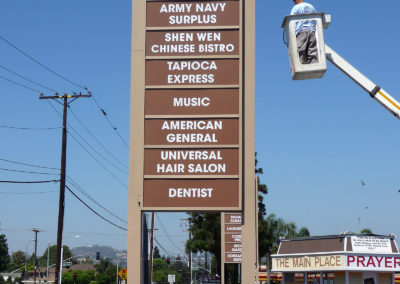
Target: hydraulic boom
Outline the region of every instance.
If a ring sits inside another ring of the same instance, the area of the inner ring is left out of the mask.
[[[375,99],[395,116],[400,120],[400,106],[399,102],[392,97],[385,91],[370,80],[349,63],[333,50],[325,43],[325,51],[326,57],[330,62],[344,73],[349,77],[367,92],[369,93],[371,97]]]

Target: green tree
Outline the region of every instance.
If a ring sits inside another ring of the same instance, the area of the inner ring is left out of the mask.
[[[258,214],[259,219],[262,219],[266,214],[266,207],[264,203],[264,194],[265,196],[268,192],[268,188],[266,184],[261,183],[260,178],[259,176],[263,174],[263,169],[259,167],[257,167],[258,165],[257,152],[255,154],[255,173],[258,177],[257,181],[258,181],[257,187],[258,189]]]
[[[78,263],[77,262],[75,258],[70,259],[73,255],[69,247],[65,245],[63,247],[63,257],[64,261],[66,259],[74,264]],[[56,264],[57,256],[57,245],[52,245],[54,246],[50,246],[50,248],[49,253],[50,251],[49,260],[49,265]],[[44,268],[47,264],[47,260],[48,248],[46,248],[46,249],[41,257],[38,258],[39,265]]]
[[[153,252],[153,259],[156,259],[161,258],[160,252],[158,247],[156,246],[155,245]]]
[[[361,230],[360,233],[361,234],[373,234],[372,230],[368,228],[365,228]]]
[[[297,225],[293,222],[287,222],[283,219],[278,217],[274,214],[270,214],[265,218],[259,221],[263,224],[259,227],[259,235],[263,236],[259,240],[259,245],[260,257],[264,257],[266,256],[270,258],[270,255],[276,253],[279,246],[280,238],[282,237],[286,238],[305,237],[310,236],[309,230],[305,227],[301,227],[300,229],[297,229]]]
[[[63,274],[62,279],[62,284],[89,284],[90,283],[95,279],[95,272],[91,270],[85,271],[81,271],[75,270],[77,271],[69,271]],[[76,282],[74,283],[73,276],[74,273],[76,273]]]
[[[0,234],[0,272],[6,271],[7,267],[8,266],[10,262],[10,258],[8,250],[8,246],[6,237],[3,233],[1,236]]]
[[[20,250],[19,251],[13,252],[11,256],[11,261],[9,264],[8,269],[9,271],[13,271],[19,269],[21,273],[23,269],[25,264],[26,257],[25,253]]]
[[[96,271],[97,273],[95,277],[95,281],[99,284],[109,284],[114,283],[115,280],[117,275],[116,270],[116,265],[112,264],[111,260],[109,259],[101,259],[99,264],[95,264]]]
[[[220,268],[221,258],[221,238],[220,234],[221,222],[220,213],[210,213],[192,212],[190,219],[190,227],[192,238],[186,242],[186,251],[188,252],[192,251],[193,253],[208,251],[217,257],[218,272],[222,271]]]

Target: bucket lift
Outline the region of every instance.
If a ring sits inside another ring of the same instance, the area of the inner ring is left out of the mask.
[[[349,63],[332,49],[324,42],[323,29],[327,29],[331,21],[331,16],[324,13],[309,13],[311,14],[291,15],[285,16],[282,25],[286,36],[288,49],[291,73],[293,80],[303,80],[323,77],[327,69],[326,60],[331,62],[335,66],[349,77],[369,94],[373,98],[377,101],[394,115],[400,119],[400,104],[384,90],[375,84]],[[316,63],[302,64],[300,60],[297,48],[297,43],[295,31],[296,24],[302,21],[313,21],[315,24],[315,33],[317,42],[318,60]]]

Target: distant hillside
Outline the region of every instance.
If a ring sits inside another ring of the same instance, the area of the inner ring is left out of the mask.
[[[103,258],[109,258],[115,260],[118,258],[122,260],[126,258],[126,251],[123,251],[117,250],[109,246],[90,245],[88,246],[79,247],[73,248],[71,249],[72,253],[77,256],[81,256],[81,258],[84,258],[88,256],[92,259],[96,259],[96,252],[100,252],[100,257]]]

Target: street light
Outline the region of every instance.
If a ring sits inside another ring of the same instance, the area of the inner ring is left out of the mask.
[[[48,277],[49,269],[49,261],[50,245],[56,244],[56,242],[52,242],[54,243],[48,243],[47,263],[46,275],[47,279],[47,284],[49,281],[49,275]],[[63,244],[62,242],[61,249],[60,267],[59,280],[59,284],[61,284],[62,271],[63,263]],[[78,235],[72,237],[67,239],[67,240],[69,239],[80,238],[80,236]]]

